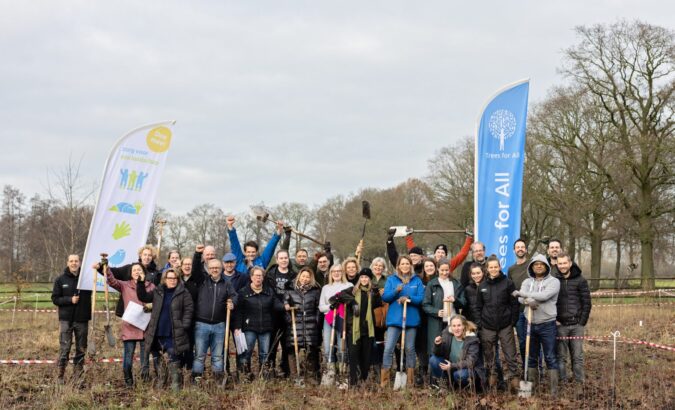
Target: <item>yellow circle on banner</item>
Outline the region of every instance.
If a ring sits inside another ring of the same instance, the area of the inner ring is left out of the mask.
[[[154,152],[160,153],[164,152],[168,150],[170,145],[172,134],[170,129],[164,126],[160,126],[152,129],[148,133],[146,139],[147,144],[150,150]]]

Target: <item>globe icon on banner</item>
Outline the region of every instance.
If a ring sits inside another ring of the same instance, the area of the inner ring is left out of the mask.
[[[494,138],[498,138],[500,142],[499,150],[504,151],[504,143],[505,139],[509,138],[515,133],[516,127],[516,120],[515,116],[510,110],[500,109],[491,114],[488,125],[490,132]]]

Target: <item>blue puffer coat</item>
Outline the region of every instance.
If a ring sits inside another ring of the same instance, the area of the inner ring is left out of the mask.
[[[420,311],[424,296],[425,287],[418,275],[413,275],[409,282],[405,284],[400,293],[396,291],[397,287],[404,283],[398,275],[390,275],[387,279],[382,297],[383,301],[390,304],[387,312],[386,323],[387,326],[402,327],[403,311],[403,304],[398,303],[398,299],[403,296],[407,296],[411,301],[407,304],[406,321],[406,327],[416,327],[420,325]]]

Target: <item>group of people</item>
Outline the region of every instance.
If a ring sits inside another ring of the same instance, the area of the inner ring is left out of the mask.
[[[289,254],[290,232],[281,221],[262,253],[254,240],[240,245],[233,216],[226,219],[231,251],[218,260],[214,246],[197,245],[193,257],[182,258],[178,251],[170,251],[165,266],[158,267],[152,246],[140,248],[138,262],[119,267],[97,264],[93,267],[105,274],[109,285],[121,293],[116,312],[121,317],[132,302],[149,311],[150,319],[144,330],[122,319],[121,336],[124,346],[123,371],[125,384],[134,386],[132,365],[136,344],[140,345],[141,378],[149,380],[151,356],[160,383],[180,390],[185,368],[195,384],[205,378],[205,361],[210,352],[210,378],[219,383],[229,374],[239,381],[255,377],[291,377],[345,388],[365,383],[373,371],[383,389],[389,387],[395,370],[406,374],[408,385],[450,386],[469,389],[506,388],[516,391],[527,359],[529,381],[540,381],[540,356],[546,364],[550,394],[557,394],[558,379],[567,380],[566,366],[570,359],[575,381],[584,382],[582,339],[558,340],[558,336],[582,336],[591,310],[590,291],[578,265],[561,248],[560,240],[550,240],[546,254],[528,258],[526,241],[519,239],[513,244],[517,262],[505,272],[496,256],[485,257],[485,246],[468,233],[460,252],[451,259],[446,245],[438,245],[430,258],[414,242],[412,236],[405,237],[408,254],[399,256],[392,231],[387,238],[387,256],[394,270],[388,274],[386,260],[378,256],[365,268],[357,257],[348,257],[336,264],[328,244],[311,258],[306,250],[298,249],[293,260]],[[58,380],[63,382],[74,332],[76,341],[75,376],[81,375],[87,340],[87,324],[91,316],[91,292],[76,290],[80,262],[78,255],[70,255],[64,273],[55,281],[52,300],[59,307],[60,345]],[[238,357],[233,367],[224,348],[226,339],[235,343]],[[525,358],[525,337],[529,325],[531,337],[529,358]],[[252,364],[253,353],[257,350],[257,367]],[[464,262],[470,251],[473,260]],[[285,234],[280,250],[275,249]]]

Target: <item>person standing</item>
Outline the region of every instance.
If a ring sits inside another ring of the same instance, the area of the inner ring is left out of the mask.
[[[67,259],[67,266],[61,275],[55,280],[51,297],[53,304],[58,307],[58,314],[60,331],[59,336],[60,350],[57,364],[58,368],[57,380],[60,384],[64,384],[66,367],[69,359],[73,336],[75,340],[75,354],[73,358],[74,369],[73,374],[73,380],[80,380],[83,374],[84,359],[87,346],[88,323],[91,319],[91,306],[92,292],[87,290],[77,290],[81,262],[78,254],[70,254]]]
[[[514,297],[515,287],[512,281],[503,274],[499,261],[495,255],[491,255],[486,261],[488,277],[479,285],[473,315],[479,327],[479,335],[483,348],[490,388],[495,388],[500,380],[496,371],[496,360],[495,345],[499,342],[507,364],[505,373],[506,379],[510,381],[510,387],[513,392],[517,392],[519,387],[519,375],[515,339],[512,328],[516,324],[519,312],[518,300]]]
[[[470,276],[471,267],[472,263],[477,263],[481,265],[485,266],[486,262],[485,253],[485,244],[479,241],[476,241],[471,244],[472,261],[468,261],[463,264],[461,272],[460,281],[461,285],[466,288],[470,282]]]
[[[514,243],[514,252],[516,256],[516,262],[508,268],[507,273],[508,277],[512,280],[517,290],[520,289],[523,282],[528,277],[527,268],[528,264],[527,251],[527,245],[524,240],[519,238]],[[515,325],[519,343],[519,349],[523,366],[525,362],[526,322],[526,318],[524,314],[525,305],[520,305],[520,311],[518,320],[516,326]]]
[[[160,369],[159,384],[162,388],[166,384],[167,378],[170,374],[171,390],[178,391],[182,386],[182,377],[181,368],[182,356],[190,347],[189,333],[192,323],[194,306],[192,298],[180,280],[179,274],[170,268],[163,273],[160,283],[152,292],[148,293],[140,278],[136,288],[138,298],[141,302],[153,304],[150,321],[145,333],[145,350],[154,352],[158,360]],[[168,371],[166,371],[163,356],[159,353],[165,353],[169,356]]]
[[[123,320],[121,326],[121,338],[123,341],[124,350],[123,357],[123,374],[126,387],[133,387],[134,383],[132,370],[133,358],[137,343],[140,344],[140,356],[142,361],[149,357],[145,355],[144,336],[145,330],[137,327]],[[142,302],[138,299],[136,288],[137,284],[143,283],[146,288],[146,292],[151,292],[156,288],[154,284],[145,280],[145,269],[141,263],[133,263],[131,267],[131,279],[127,281],[121,281],[115,278],[110,271],[108,272],[107,279],[109,285],[120,293],[123,301],[125,310],[130,303],[134,303],[142,306]],[[141,368],[145,367],[145,363],[141,363]]]
[[[560,289],[557,301],[557,337],[583,337],[585,332],[585,326],[589,318],[592,307],[592,301],[589,287],[587,281],[582,275],[582,271],[567,253],[561,252],[556,259],[559,273]],[[573,339],[569,340],[561,339],[557,343],[559,374],[561,383],[567,381],[566,365],[569,357],[571,357],[571,365],[576,383],[581,383],[585,382],[584,368],[583,339]]]
[[[556,324],[557,310],[556,305],[561,282],[550,274],[551,270],[546,258],[542,255],[535,255],[528,266],[528,273],[530,277],[524,281],[519,291],[514,292],[519,298],[519,302],[527,305],[525,312],[528,317],[532,311],[530,353],[528,360],[528,380],[538,381],[538,361],[541,345],[548,370],[550,393],[553,397],[557,396],[557,391],[559,376],[556,346],[557,329]]]

